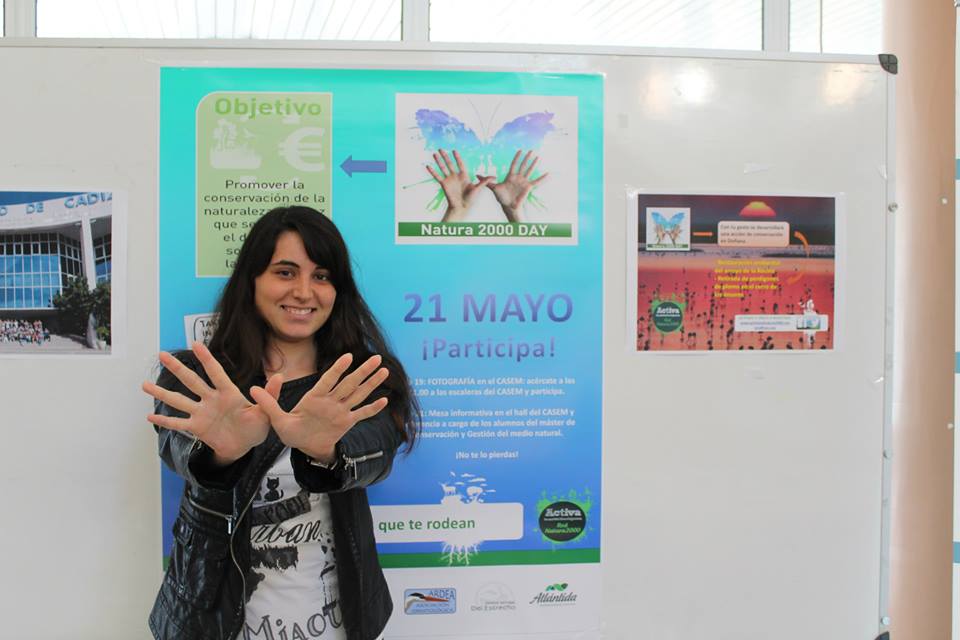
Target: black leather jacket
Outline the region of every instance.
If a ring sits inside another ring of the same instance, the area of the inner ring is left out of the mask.
[[[149,619],[149,627],[157,640],[234,640],[243,627],[246,579],[251,557],[251,524],[248,515],[259,481],[285,447],[272,430],[267,440],[227,469],[215,469],[210,463],[211,451],[187,434],[159,429],[159,454],[166,464],[187,481],[173,530],[174,540],[169,565]],[[386,409],[374,417],[357,424],[337,444],[338,468],[330,471],[308,464],[306,456],[296,449],[290,453],[296,481],[310,492],[327,492],[330,499],[341,597],[340,605],[348,640],[374,640],[382,631],[392,611],[392,600],[378,561],[373,531],[373,524],[365,487],[387,477],[402,437]],[[278,403],[288,412],[317,381],[318,374],[284,384]],[[178,411],[157,402],[157,413],[182,416]],[[162,375],[160,385],[184,391],[178,382],[164,384]]]

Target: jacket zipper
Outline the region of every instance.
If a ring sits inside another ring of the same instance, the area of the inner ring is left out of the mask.
[[[187,498],[190,504],[197,509],[206,513],[225,519],[227,523],[227,533],[232,536],[234,521],[233,515],[221,512],[204,506],[195,501],[193,498],[188,495]]]
[[[230,531],[229,548],[231,559],[239,574],[240,574],[242,587],[239,612],[240,627],[242,631],[245,619],[246,584],[244,572],[240,566],[234,551],[234,545],[235,529]],[[254,492],[251,496],[237,518],[237,524],[241,521],[245,514],[251,506],[256,494]]]
[[[238,613],[240,613],[241,629],[244,619],[243,612],[245,608],[246,588],[245,576],[240,566],[236,556],[233,543],[236,531],[234,524],[240,521],[250,507],[255,497],[253,493],[236,520],[232,514],[227,514],[201,505],[194,500],[189,495],[187,498],[190,504],[201,511],[223,518],[227,521],[227,532],[229,536],[229,549],[232,562],[240,575],[242,588],[240,606]]]
[[[383,457],[384,454],[382,450],[376,452],[356,457],[349,457],[343,454],[342,458],[344,462],[345,468],[352,468],[353,479],[358,481],[358,470],[357,466],[358,464],[366,461]]]

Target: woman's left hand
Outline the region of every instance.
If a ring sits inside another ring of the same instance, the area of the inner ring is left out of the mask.
[[[290,412],[284,411],[273,396],[260,386],[251,388],[251,395],[269,418],[274,429],[283,443],[289,447],[298,449],[308,456],[323,463],[331,463],[335,459],[335,445],[356,423],[376,415],[388,404],[386,396],[366,404],[362,404],[368,397],[388,376],[388,370],[380,366],[382,358],[378,355],[372,356],[353,372],[348,375],[344,375],[352,361],[352,355],[348,353],[338,358],[313,387]]]

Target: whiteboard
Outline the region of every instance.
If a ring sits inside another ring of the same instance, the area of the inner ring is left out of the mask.
[[[4,361],[0,374],[7,443],[1,454],[9,511],[22,526],[5,527],[2,540],[8,548],[38,551],[9,554],[2,584],[19,609],[4,627],[13,636],[111,638],[149,637],[144,622],[160,579],[159,469],[152,432],[142,419],[150,406],[137,387],[150,374],[157,342],[157,228],[158,71],[161,66],[352,67],[603,73],[605,77],[604,224],[603,578],[600,638],[757,640],[769,638],[874,639],[886,614],[888,461],[884,456],[889,426],[892,214],[886,209],[893,199],[892,77],[868,58],[821,60],[796,56],[758,58],[739,54],[556,50],[423,46],[418,50],[373,45],[341,50],[315,45],[294,49],[272,45],[212,46],[51,41],[39,44],[0,42],[0,62],[7,94],[0,104],[0,189],[106,187],[128,193],[127,345],[111,359]],[[638,188],[709,192],[842,194],[844,200],[836,306],[836,349],[803,357],[780,352],[641,357],[626,348],[626,193]]]

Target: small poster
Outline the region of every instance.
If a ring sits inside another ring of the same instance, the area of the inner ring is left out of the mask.
[[[61,189],[41,191],[0,191],[0,357],[29,357],[85,355],[104,356],[115,352],[119,316],[124,305],[117,301],[118,283],[123,276],[123,244],[117,218],[123,215],[123,200],[110,190],[68,191]]]
[[[449,94],[398,93],[396,97],[396,240],[398,244],[482,244],[567,245],[576,243],[578,223],[578,102],[577,96]]]
[[[798,351],[833,350],[835,338],[835,301],[837,198],[832,196],[726,195],[633,192],[628,199],[628,284],[631,303],[628,333],[633,351],[642,352],[793,350]]]

